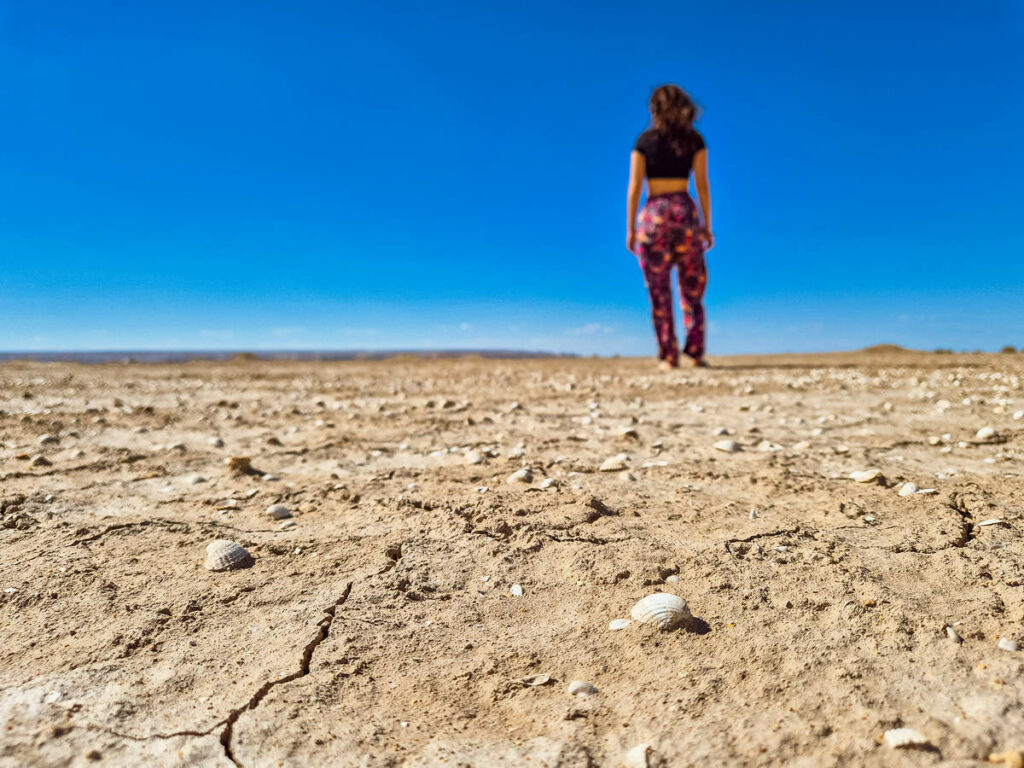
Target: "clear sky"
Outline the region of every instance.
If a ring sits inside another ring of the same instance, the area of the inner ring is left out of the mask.
[[[677,81],[706,109],[699,125],[709,146],[717,245],[709,256],[709,353],[837,349],[889,342],[924,348],[991,349],[1024,343],[1024,8],[1020,0],[796,0],[613,2],[572,0],[462,1],[228,0],[0,0],[0,350],[351,348],[516,348],[589,353],[654,354],[647,297],[635,259],[624,250],[625,190],[629,150],[647,122],[646,102],[653,85]]]

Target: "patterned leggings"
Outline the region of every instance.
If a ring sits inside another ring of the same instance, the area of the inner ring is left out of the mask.
[[[705,351],[705,316],[702,302],[706,284],[704,245],[700,237],[701,226],[693,199],[685,191],[650,198],[637,217],[637,253],[651,299],[652,313],[659,349],[658,358],[676,366],[679,360],[672,305],[671,272],[673,266],[677,267],[681,303],[687,335],[683,352],[696,360],[702,359]]]

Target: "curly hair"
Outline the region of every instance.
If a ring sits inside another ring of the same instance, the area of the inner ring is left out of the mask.
[[[689,95],[678,86],[673,84],[666,84],[655,89],[650,98],[649,106],[654,128],[657,132],[667,137],[677,154],[683,154],[683,142],[692,130],[693,123],[700,114],[699,108]]]

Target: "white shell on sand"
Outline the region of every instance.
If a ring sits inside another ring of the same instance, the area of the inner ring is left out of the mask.
[[[947,637],[957,643],[961,643],[962,639],[953,627],[949,625],[945,626],[945,630]]]
[[[723,440],[715,443],[713,447],[717,450],[728,453],[734,453],[740,450],[739,444],[734,440]]]
[[[538,486],[543,489],[554,488],[558,486],[558,481],[553,478],[545,478]]]
[[[633,622],[629,619],[613,619],[609,624],[609,629],[613,631],[621,630],[627,628]]]
[[[206,570],[218,571],[242,568],[252,564],[252,557],[248,551],[231,540],[217,539],[206,546],[207,555],[205,565]]]
[[[286,506],[279,504],[274,504],[267,508],[267,513],[272,519],[279,520],[287,519],[293,517],[293,516]]]
[[[992,518],[979,522],[977,526],[981,527],[1004,524],[1004,520],[996,518]]]
[[[1015,420],[1019,420],[1024,419],[1024,410],[1019,410],[1015,412],[1014,411],[1012,418]]]
[[[976,435],[976,439],[981,440],[990,440],[996,436],[996,432],[994,428],[990,427],[983,427],[977,431]]]
[[[913,495],[918,493],[918,486],[911,482],[907,482],[899,489],[898,495],[902,497]]]
[[[792,446],[793,451],[801,452],[809,449],[811,444],[807,441],[799,441]]]
[[[627,471],[622,471],[619,476],[619,479],[625,482],[636,482],[636,477],[631,473]]]
[[[533,480],[533,473],[527,468],[522,468],[512,473],[506,480],[507,483],[531,483]]]
[[[588,682],[580,680],[575,680],[570,683],[567,689],[569,694],[582,698],[585,698],[595,694],[598,692],[595,686]]]
[[[471,451],[465,454],[465,463],[470,465],[474,465],[481,464],[484,460],[483,455],[477,451]]]
[[[662,630],[668,630],[678,626],[692,617],[685,600],[679,596],[667,593],[655,593],[644,598],[635,604],[629,613],[633,619],[641,623],[654,625]]]
[[[772,442],[768,440],[762,440],[757,447],[758,450],[764,452],[775,452],[784,449],[781,445]]]
[[[512,584],[509,590],[509,595],[516,597],[520,597],[523,596],[523,589],[521,585],[517,584]]]
[[[520,682],[525,685],[533,687],[547,684],[551,679],[549,675],[545,674],[535,674],[522,679]]]
[[[624,440],[635,440],[639,439],[639,433],[634,427],[621,427],[618,431],[618,438]]]
[[[599,466],[599,471],[605,472],[622,471],[627,469],[626,460],[628,455],[624,454],[620,454],[607,459]]]
[[[278,527],[279,530],[286,530],[292,528],[296,526],[296,522],[292,519],[287,519],[282,521]]]
[[[726,436],[729,434],[729,430],[724,427],[718,427],[714,429],[712,434],[715,436]]]
[[[877,469],[869,469],[867,470],[850,472],[849,478],[859,483],[866,483],[873,482],[879,479],[882,475],[881,471]]]
[[[58,442],[58,438],[50,434],[44,434],[38,438],[37,442],[41,445],[56,443]]]
[[[917,746],[923,746],[929,743],[927,737],[915,730],[910,728],[897,728],[888,730],[884,734],[884,740],[889,747],[894,749]]]
[[[1016,640],[1004,637],[999,639],[998,644],[998,648],[1005,651],[1014,652],[1018,651],[1020,647]]]
[[[651,764],[649,761],[649,757],[653,750],[650,744],[645,743],[641,743],[628,751],[623,758],[623,765],[627,768],[650,768]]]

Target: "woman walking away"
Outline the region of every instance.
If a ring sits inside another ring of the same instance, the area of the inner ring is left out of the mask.
[[[660,367],[667,369],[679,366],[679,351],[676,338],[672,305],[671,273],[673,266],[677,267],[681,302],[687,334],[684,350],[696,366],[705,366],[705,316],[702,302],[706,283],[705,252],[713,246],[710,192],[707,167],[707,153],[703,139],[692,124],[697,115],[697,107],[687,94],[676,85],[663,85],[654,91],[650,100],[652,127],[639,137],[632,152],[627,204],[627,248],[638,256],[650,297],[659,350]],[[703,225],[688,191],[690,172],[694,173],[703,215]],[[645,177],[647,181],[648,201],[637,216],[637,210]]]

